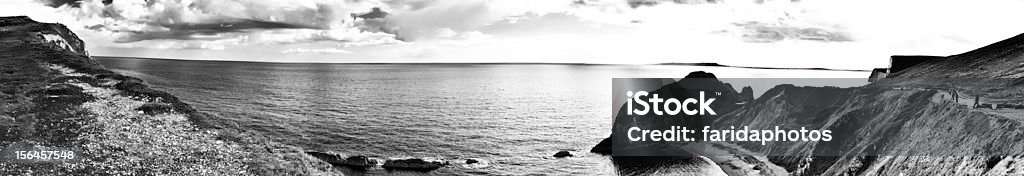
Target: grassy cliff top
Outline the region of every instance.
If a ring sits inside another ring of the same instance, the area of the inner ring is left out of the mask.
[[[276,143],[243,131],[219,127],[208,122],[213,116],[195,110],[169,93],[152,89],[140,79],[126,76],[107,70],[89,57],[81,40],[61,24],[37,23],[26,17],[0,17],[0,132],[0,147],[4,148],[0,164],[0,175],[256,175],[336,175],[330,165],[305,154],[301,149]],[[15,162],[9,156],[13,149],[72,149],[79,160],[64,162]]]

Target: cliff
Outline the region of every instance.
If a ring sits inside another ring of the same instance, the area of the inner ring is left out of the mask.
[[[909,67],[889,79],[884,79],[866,86],[853,88],[777,86],[747,105],[714,121],[715,126],[749,126],[753,129],[766,129],[776,126],[790,129],[802,127],[832,130],[835,138],[829,142],[770,142],[766,145],[740,142],[734,144],[767,157],[772,163],[785,168],[788,173],[795,175],[1022,175],[1024,146],[1020,141],[1024,140],[1024,110],[976,108],[969,101],[981,96],[982,101],[1019,102],[1024,99],[1019,87],[1024,67],[1024,34],[1015,37],[966,53],[938,59],[932,59]]]
[[[929,77],[952,78],[1020,78],[1024,77],[1024,34],[1022,34],[964,53],[950,56],[940,59],[932,59],[898,72],[893,73],[890,77],[899,78],[916,78]]]
[[[832,130],[835,137],[831,142],[769,142],[766,146],[755,143],[736,143],[746,149],[768,156],[772,163],[781,166],[793,175],[943,175],[1020,174],[1021,158],[1005,156],[1024,153],[1024,144],[1019,143],[1024,137],[1021,127],[1020,115],[994,113],[988,109],[975,109],[950,100],[944,90],[918,89],[854,88],[843,89],[835,88],[801,87],[782,85],[771,90],[748,106],[727,115],[715,122],[715,126],[734,125],[746,125],[753,129],[767,129],[777,126],[790,129],[802,127]]]
[[[940,87],[957,91],[961,94],[970,95],[980,98],[984,101],[995,104],[1020,104],[1024,99],[1024,33],[968,52],[937,59],[932,59],[897,72],[891,73],[888,79],[882,80],[875,85],[892,86],[904,85],[911,86]]]
[[[61,24],[40,23],[26,17],[0,17],[0,107],[0,145],[4,162],[0,162],[0,175],[118,175],[122,174],[165,175],[333,175],[331,166],[305,154],[301,149],[276,143],[237,129],[221,128],[232,124],[214,124],[215,116],[199,112],[169,93],[152,89],[140,79],[126,76],[108,70],[89,57],[83,41]],[[59,148],[74,150],[78,160],[65,162],[14,162],[12,151],[17,150]]]
[[[1024,142],[1024,109],[979,107],[971,104],[976,97],[982,104],[1011,103],[1018,105],[1024,98],[1024,36],[1019,35],[963,54],[940,58],[931,58],[909,65],[889,78],[880,80],[865,86],[850,88],[824,87],[802,87],[791,85],[778,85],[757,98],[719,117],[701,120],[698,124],[709,124],[714,127],[747,126],[751,129],[771,129],[778,126],[782,129],[832,130],[833,140],[825,142],[794,141],[768,142],[764,145],[759,142],[710,142],[709,146],[694,153],[709,157],[730,174],[745,175],[1024,175]],[[615,121],[633,121],[619,113]],[[738,97],[747,98],[745,89]],[[602,144],[611,143],[607,138]]]
[[[44,23],[37,22],[25,16],[16,16],[14,17],[6,17],[0,18],[0,32],[4,33],[4,41],[16,39],[22,39],[22,42],[33,42],[50,44],[49,46],[59,50],[63,50],[77,54],[88,56],[84,42],[62,24]],[[99,65],[94,62],[90,65]]]

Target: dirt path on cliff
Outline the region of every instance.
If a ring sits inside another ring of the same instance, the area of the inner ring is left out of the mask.
[[[737,145],[725,143],[705,143],[696,145],[688,146],[689,151],[694,151],[695,154],[706,157],[716,164],[728,175],[759,175],[768,176],[789,175],[787,171],[783,168],[770,162],[767,157],[755,155],[755,153],[744,149]]]

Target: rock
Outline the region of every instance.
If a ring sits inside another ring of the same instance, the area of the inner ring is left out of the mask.
[[[307,151],[306,153],[325,162],[329,163],[333,165],[341,165],[355,167],[359,167],[363,168],[376,166],[378,162],[370,157],[362,156],[353,156],[343,159],[343,157],[337,154],[322,152],[311,151]]]
[[[612,111],[616,114],[614,118],[610,136],[591,148],[591,152],[608,155],[613,153],[617,156],[687,156],[693,154],[674,145],[679,144],[686,145],[687,142],[666,143],[662,142],[636,142],[628,140],[624,133],[631,127],[641,126],[645,128],[658,129],[668,129],[672,126],[676,126],[680,124],[684,127],[697,129],[712,123],[715,115],[691,115],[681,114],[677,116],[682,118],[664,118],[652,113],[644,115],[627,113],[625,102],[622,103],[618,111]],[[662,99],[670,98],[683,99],[697,97],[704,91],[711,95],[715,95],[716,101],[710,103],[717,115],[727,114],[743,106],[743,102],[733,86],[717,79],[715,75],[708,72],[698,71],[689,73],[682,79],[672,82],[667,79],[650,78],[628,79],[617,81],[613,87],[629,90],[643,90],[653,94],[659,94]]]
[[[554,154],[553,156],[556,157],[560,158],[565,157],[571,157],[574,155],[568,151],[562,150],[564,151],[560,151]]]
[[[324,152],[311,151],[307,151],[306,154],[310,155],[327,163],[339,165],[344,163],[344,161],[341,156],[336,154]]]
[[[611,137],[607,137],[601,141],[590,150],[590,152],[604,155],[608,155],[612,154],[612,139]]]
[[[343,165],[351,166],[356,167],[372,167],[377,165],[377,161],[365,156],[352,156],[345,159]]]
[[[695,94],[699,91],[705,91],[714,94],[718,94],[714,110],[720,114],[725,114],[740,107],[737,103],[741,104],[747,101],[731,84],[723,82],[716,77],[713,73],[701,71],[696,71],[688,74],[677,82],[678,87],[674,87],[670,86],[666,87],[662,87],[659,89],[667,89],[665,93],[678,93],[687,92],[691,94]]]
[[[692,72],[685,76],[684,78],[718,78],[712,73],[701,71],[694,71],[696,72]]]
[[[474,164],[479,163],[481,162],[475,159],[468,159],[464,162],[467,164]]]
[[[410,159],[398,159],[392,160],[390,159],[385,162],[382,167],[390,169],[416,170],[425,171],[435,170],[448,164],[448,163],[441,161],[428,161],[423,159],[415,158]]]
[[[174,107],[172,105],[165,103],[147,103],[134,110],[142,111],[145,114],[150,115],[154,115],[158,114],[169,113],[174,111]]]
[[[738,93],[741,95],[739,95],[742,101],[751,101],[755,99],[753,95],[753,91],[751,87],[750,86],[746,86],[742,88],[742,90]]]

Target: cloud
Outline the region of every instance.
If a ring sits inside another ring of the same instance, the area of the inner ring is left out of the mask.
[[[830,0],[828,1],[805,1],[800,5],[810,10],[812,19],[807,20],[824,21],[843,25],[854,40],[876,43],[885,46],[895,53],[906,54],[925,54],[946,55],[959,53],[1019,34],[1024,31],[1024,24],[1007,22],[1016,21],[1015,17],[1024,16],[1024,1],[1014,0],[965,1],[951,0],[912,0],[890,1],[879,0],[847,1]]]
[[[347,54],[352,52],[350,51],[334,48],[315,48],[311,49],[303,48],[293,48],[282,51],[282,53],[289,54]]]
[[[176,48],[212,48],[205,44],[212,43],[224,44],[214,48],[221,49],[235,45],[299,43],[324,41],[351,42],[363,45],[370,43],[376,44],[399,43],[392,34],[362,31],[353,26],[352,21],[347,19],[349,13],[374,6],[373,3],[337,0],[293,0],[289,1],[269,0],[165,0],[139,1],[116,1],[105,3],[98,0],[89,0],[78,2],[76,6],[67,5],[56,8],[49,8],[43,4],[27,0],[14,2],[9,13],[21,15],[28,15],[41,21],[58,22],[66,24],[78,33],[93,33],[97,40],[107,40],[93,43],[120,43],[110,46],[117,47],[147,47],[144,41],[158,41],[158,43],[181,42],[174,45],[158,45],[153,47]],[[38,13],[22,9],[41,9]]]
[[[535,58],[541,61],[616,63],[633,63],[707,61],[741,65],[777,64],[782,66],[837,67],[854,67],[883,66],[889,54],[955,54],[1023,32],[1024,24],[1010,23],[1023,15],[1024,0],[963,1],[959,0],[844,1],[840,0],[742,0],[709,2],[705,0],[359,0],[126,0],[107,5],[98,0],[84,0],[76,7],[49,7],[34,0],[15,0],[0,6],[0,15],[24,14],[41,21],[64,23],[86,40],[89,47],[173,49],[189,50],[217,50],[240,55],[263,50],[276,55],[294,47],[310,49],[335,48],[349,52],[319,52],[323,55],[338,54],[338,58],[353,57],[386,60],[426,58],[440,60],[455,58],[488,61],[521,61],[525,58]],[[379,7],[392,14],[384,19],[353,19],[350,14],[367,12],[371,7]],[[833,59],[840,56],[848,61]]]
[[[398,36],[408,40],[415,40],[424,38],[441,37],[445,38],[454,36],[461,32],[472,31],[488,23],[499,20],[503,18],[502,14],[497,14],[492,11],[488,1],[469,1],[447,0],[440,0],[424,4],[418,4],[407,9],[403,9],[389,18],[388,25],[395,27]]]
[[[486,35],[474,29],[501,19],[505,12],[496,13],[487,0],[400,1],[312,0],[170,0],[103,2],[99,0],[87,0],[79,2],[64,1],[52,3],[38,3],[25,0],[6,7],[44,9],[49,12],[31,14],[31,16],[44,18],[67,24],[80,33],[94,33],[94,40],[105,40],[91,43],[115,43],[109,47],[139,47],[193,49],[211,48],[222,49],[233,46],[252,45],[265,45],[329,41],[341,43],[344,47],[404,43],[400,40],[481,38]],[[380,7],[396,14],[384,20],[351,19],[349,14],[368,11],[372,7]],[[52,5],[68,4],[57,8],[46,8],[47,4]]]

